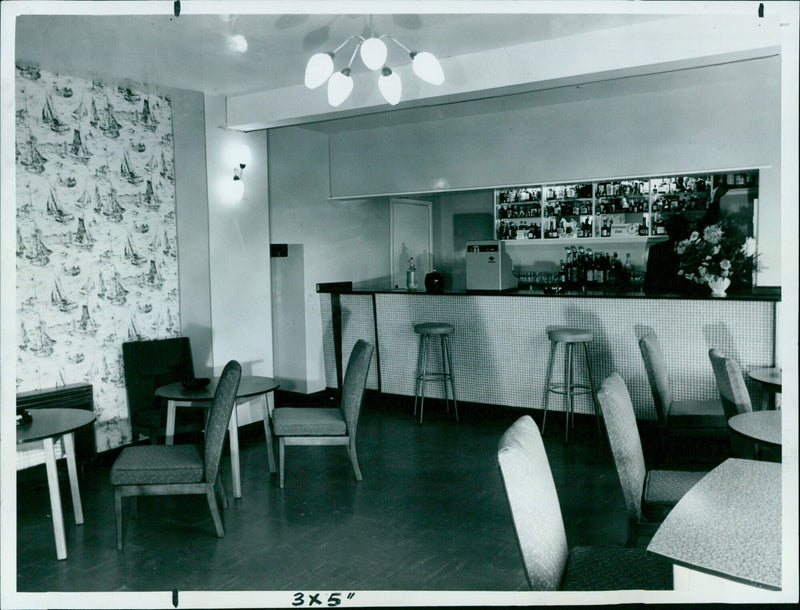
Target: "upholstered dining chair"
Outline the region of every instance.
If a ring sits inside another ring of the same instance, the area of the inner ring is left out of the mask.
[[[194,377],[194,370],[189,337],[174,337],[172,338],[127,342],[122,344],[123,365],[126,393],[134,443],[138,442],[139,434],[147,436],[151,443],[156,443],[158,437],[164,437],[166,433],[166,420],[167,406],[166,401],[155,396],[155,390],[160,386]],[[204,414],[202,409],[184,409],[175,430],[176,433],[202,430]]]
[[[285,456],[285,447],[292,445],[342,445],[346,446],[357,481],[363,480],[356,455],[356,435],[358,421],[363,401],[366,381],[374,346],[363,340],[358,340],[349,357],[342,386],[340,406],[331,408],[311,407],[284,407],[275,409],[272,416],[273,432],[279,439],[279,469],[280,487],[284,488]]]
[[[727,430],[727,421],[722,403],[719,399],[696,399],[674,400],[671,383],[665,358],[655,333],[648,333],[639,340],[639,345],[654,400],[659,426],[668,431],[711,429]]]
[[[241,375],[241,365],[233,359],[224,368],[215,392],[205,432],[204,445],[138,445],[124,448],[112,466],[110,474],[110,483],[114,486],[117,548],[122,551],[123,541],[122,498],[128,496],[206,494],[217,536],[222,538],[225,534],[221,516],[217,503],[217,495],[224,506],[228,504],[219,474],[219,467],[223,449],[225,436],[234,406]]]
[[[741,413],[751,412],[753,409],[750,395],[747,389],[741,369],[735,360],[726,356],[719,349],[713,348],[709,350],[709,357],[714,373],[718,389],[727,420]],[[759,444],[729,431],[731,450],[733,456],[748,459],[754,459],[759,453]]]
[[[569,550],[558,497],[549,463],[538,427],[529,415],[520,418],[507,430],[499,441],[497,459],[523,563],[525,575],[531,590],[553,591],[558,590],[576,591],[587,590],[664,590],[672,588],[672,569],[669,563],[660,558],[646,555],[645,549],[618,547],[575,547]]]
[[[711,348],[709,352],[709,358],[711,362],[725,415],[726,421],[737,414],[753,411],[752,404],[740,367],[736,361],[726,356],[716,348]]]
[[[618,373],[613,373],[602,382],[598,396],[615,465],[623,492],[627,516],[627,546],[636,546],[640,528],[645,523],[657,523],[663,520],[668,512],[678,503],[685,493],[707,473],[698,471],[647,470],[632,402],[625,382]]]

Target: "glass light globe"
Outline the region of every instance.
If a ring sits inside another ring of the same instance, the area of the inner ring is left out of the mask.
[[[333,62],[333,55],[329,53],[315,53],[308,61],[305,72],[305,86],[310,89],[315,89],[324,83],[333,72],[334,67]]]
[[[360,56],[365,66],[369,69],[374,71],[380,68],[384,65],[387,55],[387,47],[383,41],[373,36],[362,43],[360,49]]]
[[[328,81],[328,90],[327,88],[328,101],[330,105],[336,107],[342,104],[350,94],[353,88],[353,81],[350,75],[350,69],[346,68],[341,71],[333,74]]]
[[[230,42],[232,49],[240,53],[245,53],[248,49],[248,42],[245,36],[238,34],[231,37]]]
[[[441,85],[444,81],[444,74],[441,65],[435,56],[429,52],[420,52],[418,53],[412,53],[412,67],[415,74],[421,79],[429,83],[436,85]]]
[[[378,80],[378,87],[385,100],[391,105],[396,105],[400,100],[402,88],[401,80],[399,76],[388,68],[384,67],[382,73]]]

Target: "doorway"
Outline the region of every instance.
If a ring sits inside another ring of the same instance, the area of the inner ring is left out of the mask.
[[[416,269],[417,289],[423,289],[425,275],[431,271],[433,266],[432,255],[432,205],[430,201],[391,198],[390,203],[390,235],[392,288],[397,289],[407,289],[406,274],[412,258]]]

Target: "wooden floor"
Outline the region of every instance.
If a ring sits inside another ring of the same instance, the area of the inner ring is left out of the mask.
[[[224,511],[226,538],[216,539],[205,497],[140,497],[137,517],[126,503],[125,551],[116,551],[112,488],[107,481],[112,455],[102,454],[84,469],[81,480],[85,525],[75,526],[65,476],[61,479],[69,559],[56,561],[44,468],[18,480],[17,590],[34,592],[101,591],[255,591],[362,590],[513,591],[527,588],[495,457],[499,436],[523,411],[491,406],[460,405],[461,423],[448,420],[435,400],[427,406],[424,426],[415,424],[408,399],[368,393],[358,430],[359,461],[365,480],[357,483],[343,447],[287,447],[286,488],[279,489],[277,475],[269,473],[261,424],[241,428],[243,498]],[[545,441],[560,499],[569,545],[623,545],[625,538],[623,500],[604,433],[599,433],[593,418],[578,419],[569,447],[563,444],[563,413],[549,414]],[[702,459],[688,465],[712,466],[724,458],[706,450]],[[226,487],[230,491],[230,468],[227,453],[221,469]],[[278,395],[279,404],[288,402],[290,395]]]

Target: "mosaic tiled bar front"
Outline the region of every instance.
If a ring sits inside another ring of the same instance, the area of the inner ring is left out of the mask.
[[[626,381],[638,418],[655,420],[655,410],[637,340],[651,330],[656,333],[667,360],[675,400],[719,397],[707,352],[712,346],[737,360],[744,371],[773,364],[774,303],[765,301],[645,299],[566,297],[515,298],[507,296],[376,293],[376,304],[381,392],[413,396],[418,336],[412,331],[415,323],[433,321],[450,323],[456,328],[452,340],[454,379],[459,401],[538,409],[543,408],[543,393],[550,346],[546,330],[558,326],[590,328],[595,340],[588,346],[595,384],[615,371]],[[358,339],[375,340],[371,294],[341,294],[343,362]],[[321,293],[325,356],[327,386],[337,387],[330,296]],[[575,412],[593,413],[589,396],[580,396],[575,399]],[[378,390],[377,357],[374,356],[367,387]],[[759,404],[761,388],[744,375],[754,404]],[[553,379],[560,382],[564,359],[559,349]],[[441,384],[428,384],[427,396],[442,397]],[[587,371],[580,359],[576,359],[575,378],[586,378]],[[554,395],[548,408],[564,411],[563,398]]]

